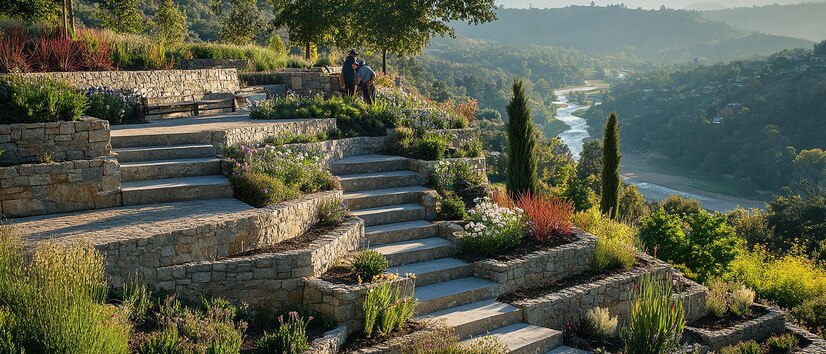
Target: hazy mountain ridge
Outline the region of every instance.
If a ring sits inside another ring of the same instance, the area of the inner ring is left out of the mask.
[[[806,39],[818,42],[826,39],[826,3],[807,3],[792,5],[773,5],[758,7],[735,8],[702,12],[702,17],[712,20],[724,22],[737,28],[745,30]]]
[[[809,48],[813,42],[802,39],[749,32],[735,29],[728,24],[703,18],[698,11],[672,10],[648,10],[630,9],[618,6],[603,7],[571,6],[557,9],[498,9],[498,21],[476,26],[457,25],[457,33],[467,37],[498,41],[505,43],[521,45],[528,44],[561,46],[579,49],[598,55],[621,52],[635,55],[641,59],[668,62],[686,61],[698,57],[713,61],[737,59],[758,55],[767,55],[784,49],[804,47]]]

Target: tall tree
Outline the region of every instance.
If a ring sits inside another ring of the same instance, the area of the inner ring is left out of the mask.
[[[354,5],[343,1],[333,0],[270,0],[273,5],[275,16],[273,23],[276,27],[287,27],[290,41],[304,45],[305,49],[305,58],[309,60],[311,56],[311,44],[325,44],[334,42],[337,37],[342,38],[343,34],[356,19],[348,19],[346,15]],[[369,12],[370,9],[363,9]]]
[[[187,28],[186,23],[186,16],[172,0],[162,0],[156,13],[155,18],[155,28],[154,33],[159,42],[165,46],[181,43],[186,35]]]
[[[509,119],[507,124],[508,144],[508,151],[506,175],[506,183],[507,191],[513,195],[519,195],[525,193],[534,193],[539,189],[538,168],[538,160],[536,152],[537,138],[537,133],[532,120],[528,100],[522,80],[515,79],[513,85],[513,97],[506,109]]]
[[[362,12],[354,16],[360,18],[366,14],[366,21],[356,21],[355,34],[362,46],[382,53],[382,71],[386,73],[387,54],[391,53],[401,56],[419,54],[424,46],[435,36],[448,36],[455,37],[454,29],[447,22],[461,21],[470,24],[478,24],[495,20],[496,16],[494,10],[496,6],[493,0],[436,0],[420,1],[398,0],[360,0],[361,5],[352,8],[360,8]]]
[[[50,22],[56,20],[62,4],[55,0],[2,0],[0,3],[0,15],[5,15],[28,23],[41,22]]]
[[[143,31],[144,27],[144,19],[139,0],[103,0],[100,2],[101,10],[97,13],[103,27],[108,28],[119,33],[138,33]]]
[[[620,145],[620,140],[618,120],[616,113],[612,113],[609,117],[604,129],[602,162],[601,187],[601,195],[600,208],[602,213],[614,218],[618,216],[620,185],[620,161],[621,157],[619,149]]]
[[[219,31],[219,38],[221,42],[231,44],[244,45],[252,43],[257,31],[262,27],[262,21],[259,9],[257,5],[257,0],[232,0],[228,2],[228,9],[223,8],[223,2],[219,1],[214,1],[212,6],[213,10],[217,15],[222,16],[221,21],[221,27]]]

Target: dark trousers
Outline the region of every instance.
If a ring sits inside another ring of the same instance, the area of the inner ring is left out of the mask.
[[[375,97],[375,85],[373,85],[361,84],[360,87],[365,103],[370,104],[374,103]]]
[[[345,89],[344,94],[347,96],[354,96],[356,91],[355,88],[355,84],[353,83],[351,84],[345,84]]]

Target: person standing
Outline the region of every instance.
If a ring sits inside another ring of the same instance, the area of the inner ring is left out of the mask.
[[[339,78],[340,87],[343,92],[348,96],[353,96],[355,93],[355,71],[352,66],[356,63],[356,59],[359,54],[355,49],[350,49],[347,57],[342,67],[341,74]]]
[[[355,71],[355,84],[362,92],[363,98],[366,103],[372,104],[375,98],[375,84],[374,86],[375,73],[362,59],[352,66]]]

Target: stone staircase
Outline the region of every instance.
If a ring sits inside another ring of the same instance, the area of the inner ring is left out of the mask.
[[[427,219],[427,211],[419,202],[421,195],[429,190],[424,186],[427,181],[415,172],[408,170],[409,160],[401,157],[377,155],[364,155],[335,161],[330,164],[332,173],[340,177],[344,192],[343,198],[355,215],[363,219],[368,246],[386,256],[390,264],[389,273],[416,273],[417,319],[432,319],[454,328],[459,337],[467,342],[489,334],[497,337],[510,348],[512,353],[546,353],[562,346],[562,332],[555,330],[523,323],[521,310],[513,306],[495,301],[500,292],[499,283],[473,276],[473,264],[452,257],[459,251],[454,243],[438,236],[438,227]]]
[[[233,192],[229,181],[221,173],[220,159],[216,157],[217,151],[210,143],[212,133],[181,133],[177,134],[154,134],[123,136],[112,136],[112,144],[121,166],[123,206],[153,204],[169,202],[233,197]]]

